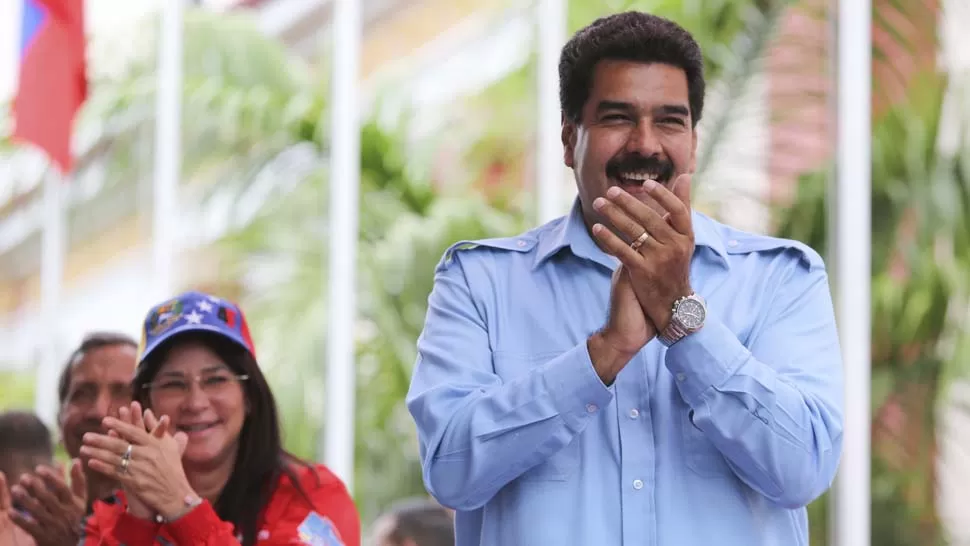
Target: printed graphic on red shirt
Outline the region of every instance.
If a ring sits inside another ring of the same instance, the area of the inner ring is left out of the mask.
[[[310,512],[298,528],[300,538],[306,546],[345,546],[335,526],[331,520],[315,512]]]

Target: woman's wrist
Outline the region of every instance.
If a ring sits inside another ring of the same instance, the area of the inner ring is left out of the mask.
[[[155,514],[146,506],[136,502],[133,506],[130,500],[126,508],[126,512],[132,516],[142,520],[155,521]]]
[[[185,488],[182,495],[177,501],[173,499],[164,506],[160,507],[158,515],[161,522],[171,522],[176,520],[183,516],[204,502],[191,488]]]

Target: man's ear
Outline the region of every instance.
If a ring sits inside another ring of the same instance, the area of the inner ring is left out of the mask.
[[[577,128],[576,124],[568,120],[563,116],[562,120],[561,139],[563,146],[564,162],[567,167],[574,168],[574,153],[576,144],[577,132]]]

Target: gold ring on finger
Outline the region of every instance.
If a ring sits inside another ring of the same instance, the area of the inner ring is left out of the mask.
[[[127,473],[129,464],[131,460],[133,448],[132,444],[128,444],[125,452],[122,456],[120,466],[122,473]]]
[[[649,233],[645,230],[638,238],[631,243],[631,248],[635,251],[637,251],[650,237]]]

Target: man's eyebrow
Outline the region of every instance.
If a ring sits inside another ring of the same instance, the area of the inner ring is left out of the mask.
[[[602,100],[597,105],[597,112],[601,112],[611,110],[634,111],[635,107],[631,104],[626,102],[611,100]]]
[[[677,104],[668,104],[666,105],[661,105],[655,109],[655,113],[661,115],[677,115],[687,117],[689,116],[689,109],[685,106]]]

